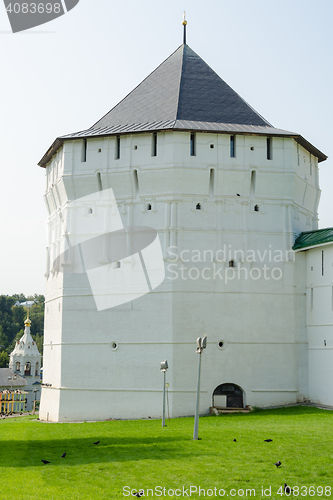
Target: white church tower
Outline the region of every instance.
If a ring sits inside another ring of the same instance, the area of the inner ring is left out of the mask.
[[[33,403],[34,399],[39,400],[41,392],[40,387],[41,354],[39,353],[37,345],[30,333],[31,321],[28,316],[24,323],[25,325],[24,335],[17,341],[13,351],[10,354],[9,368],[15,373],[17,373],[22,376],[27,380],[28,384],[24,389],[27,393],[27,410],[30,411],[33,409]]]
[[[305,279],[303,265],[296,263],[292,249],[297,234],[316,229],[319,198],[318,164],[327,157],[299,134],[275,128],[249,105],[216,74],[185,42],[124,99],[89,129],[57,138],[39,163],[46,171],[46,204],[48,212],[47,281],[46,296],[43,383],[40,418],[51,421],[97,420],[109,418],[160,417],[162,408],[162,377],[159,371],[160,361],[167,359],[171,417],[194,414],[198,359],[195,353],[197,337],[207,335],[209,341],[203,355],[200,412],[207,413],[211,405],[242,407],[246,405],[265,406],[302,401],[308,397]],[[132,227],[153,228],[158,236],[154,241],[154,252],[146,248],[115,252],[111,243],[98,237],[116,232],[124,235]],[[133,297],[118,299],[130,284]],[[159,250],[162,256],[163,276],[157,273]],[[149,267],[151,261],[155,274],[152,280]]]

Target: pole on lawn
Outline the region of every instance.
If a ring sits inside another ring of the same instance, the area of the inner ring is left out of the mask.
[[[200,393],[200,389],[201,367],[201,359],[202,351],[206,348],[207,340],[207,336],[202,337],[204,338],[199,337],[197,340],[197,348],[195,352],[199,354],[199,366],[198,375],[197,392],[196,401],[195,420],[194,427],[193,440],[198,440],[199,416],[199,409]]]

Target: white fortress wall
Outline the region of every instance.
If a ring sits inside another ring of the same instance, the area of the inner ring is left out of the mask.
[[[158,132],[157,156],[152,156],[152,133],[120,136],[121,156],[116,160],[116,137],[88,138],[86,162],[82,161],[83,140],[66,141],[62,148],[48,165],[46,198],[49,209],[48,251],[44,362],[44,382],[53,386],[43,389],[41,418],[60,421],[86,419],[150,417],[161,416],[162,398],[162,376],[159,372],[159,362],[168,358],[168,373],[170,409],[172,416],[194,414],[198,357],[195,353],[195,340],[205,332],[208,336],[208,346],[203,354],[201,412],[205,413],[211,405],[212,393],[219,384],[229,382],[239,385],[245,392],[245,403],[258,406],[294,402],[308,396],[305,373],[307,364],[305,325],[299,318],[305,317],[302,264],[296,265],[290,252],[296,233],[316,228],[319,193],[316,159],[290,138],[272,137],[273,157],[266,160],[266,136],[236,135],[236,158],[230,158],[230,138],[228,134],[196,133],[196,156],[190,156],[189,132]],[[98,312],[86,274],[52,273],[53,259],[66,248],[66,231],[78,238],[90,238],[105,230],[105,216],[93,224],[99,198],[85,217],[88,226],[74,227],[69,202],[111,188],[115,196],[123,226],[150,226],[158,231],[165,259],[166,278],[163,284],[149,294],[114,308]],[[54,405],[47,395],[57,391]],[[237,252],[236,259],[229,258],[228,252]],[[235,268],[229,268],[229,260],[234,260]],[[217,344],[221,340],[225,343],[222,350]]]

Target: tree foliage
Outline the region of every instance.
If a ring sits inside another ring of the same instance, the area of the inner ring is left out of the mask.
[[[27,316],[27,310],[22,306],[15,306],[15,302],[36,301],[29,311],[29,315],[31,322],[31,335],[36,342],[39,351],[42,355],[43,349],[44,315],[44,305],[45,299],[43,295],[36,294],[32,296],[27,297],[23,294],[15,294],[11,296],[5,295],[0,295],[0,345],[5,346],[0,348],[0,368],[8,366],[10,353],[14,348],[15,342],[21,338],[24,332],[24,322]]]
[[[9,360],[9,356],[7,352],[5,351],[0,351],[0,368],[6,368],[8,366]]]

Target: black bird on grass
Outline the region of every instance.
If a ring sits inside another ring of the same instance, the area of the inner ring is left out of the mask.
[[[281,461],[278,461],[278,462],[274,464],[278,469],[279,465],[280,467],[282,463],[281,462]]]
[[[41,462],[42,460],[43,464],[49,464],[52,462],[45,460],[42,459]]]
[[[62,458],[66,457],[66,452],[65,452],[61,455],[61,459]]]
[[[285,483],[284,486],[284,492],[288,495],[290,495],[293,491],[293,489]]]
[[[267,442],[271,442],[274,440],[270,439],[266,439],[263,441]]]
[[[133,496],[140,497],[142,497],[144,493],[144,491],[142,490],[139,491],[133,494]]]
[[[236,439],[233,439],[233,442],[236,442]]]
[[[99,441],[94,442],[93,444],[97,445],[101,442]]]

